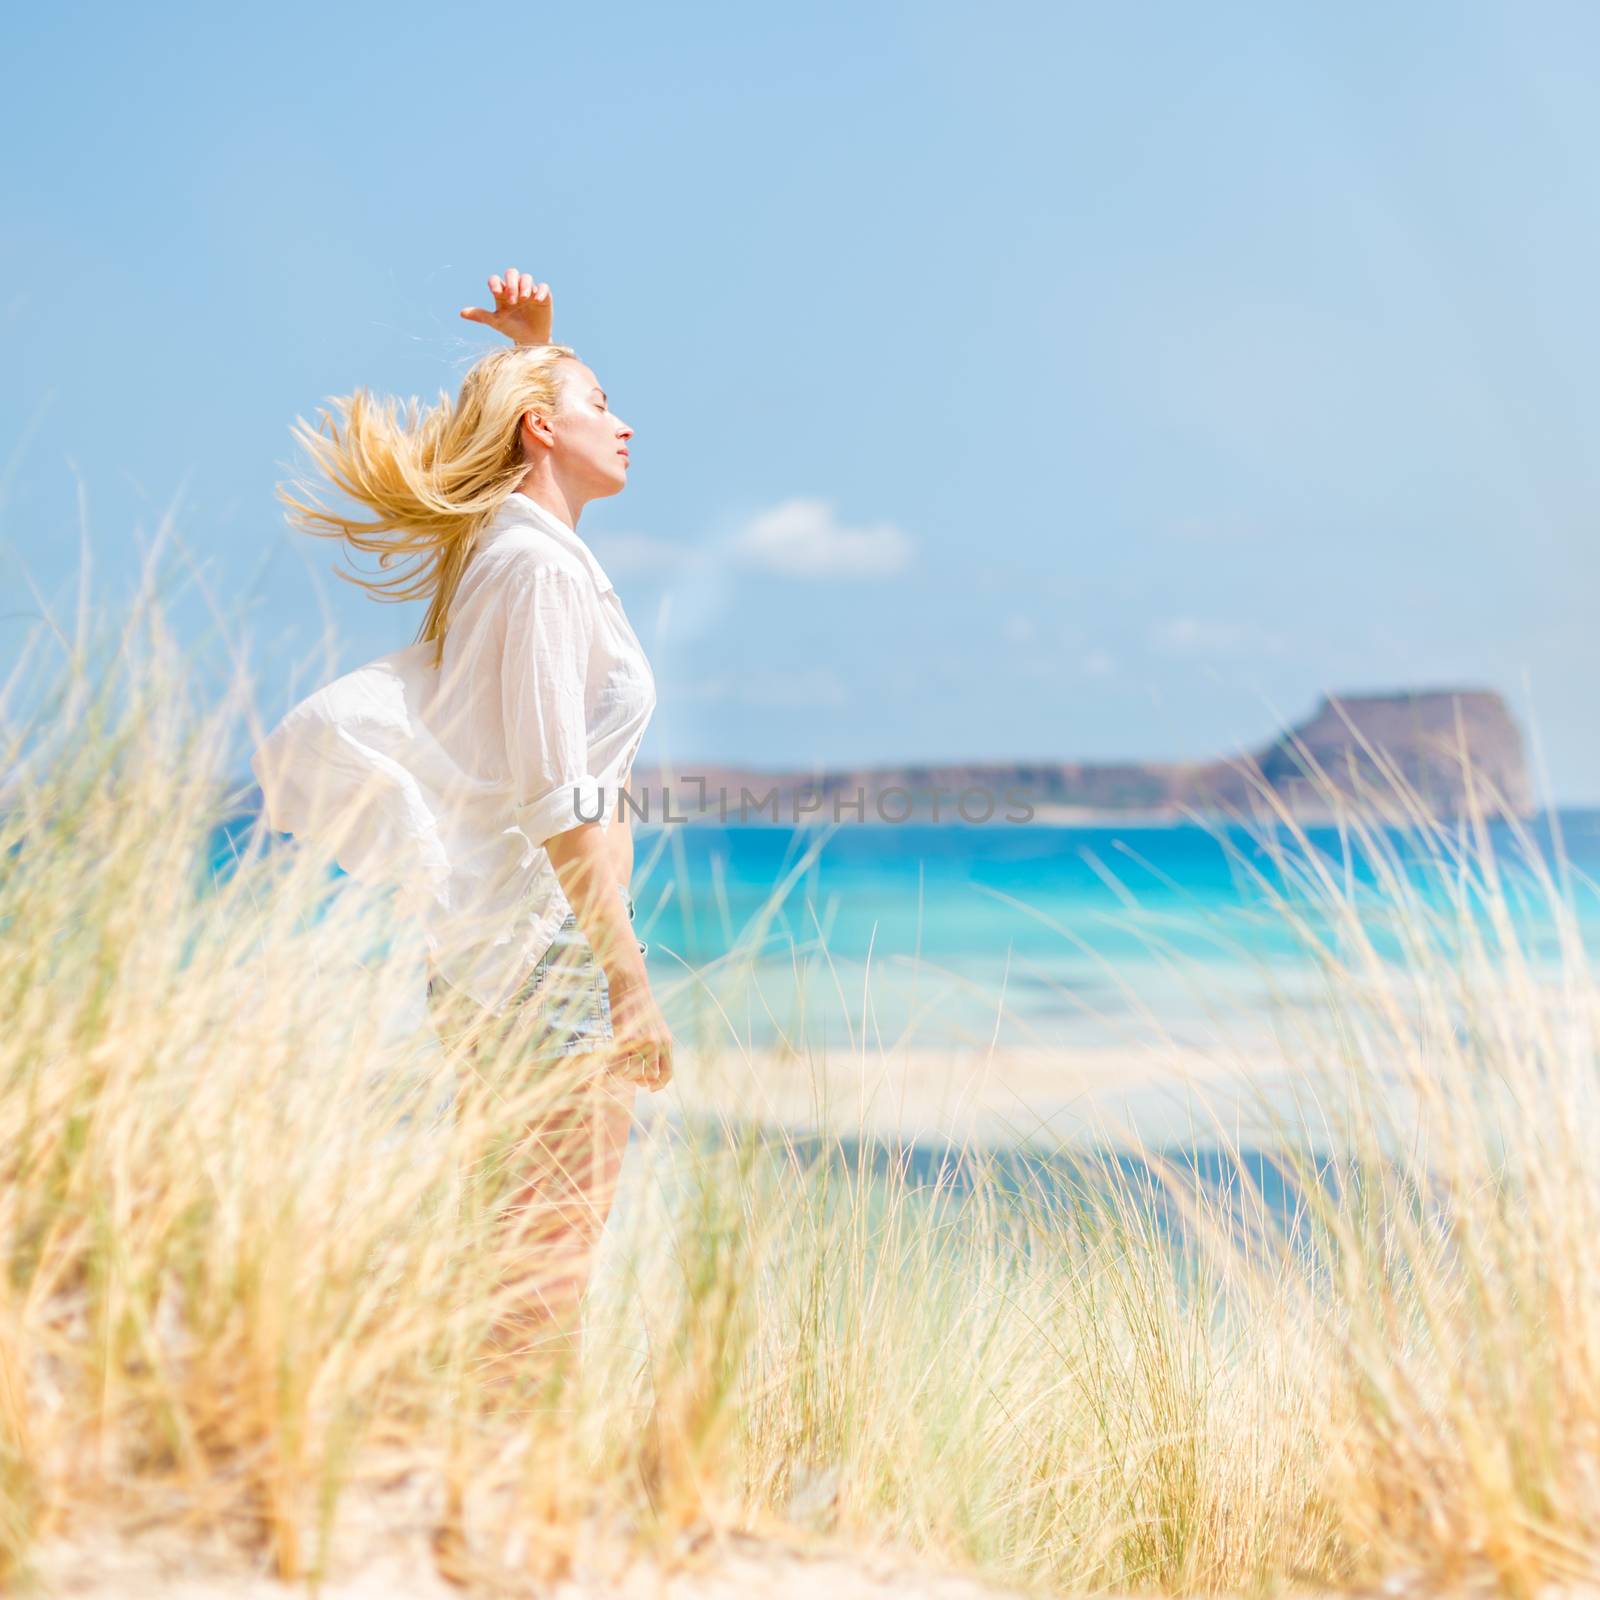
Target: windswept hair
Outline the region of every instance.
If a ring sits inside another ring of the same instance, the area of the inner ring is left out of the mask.
[[[331,486],[372,512],[371,520],[352,519],[327,508],[302,479],[277,488],[291,524],[307,534],[341,540],[356,548],[377,553],[382,569],[410,559],[416,566],[386,579],[335,572],[381,600],[399,602],[432,596],[415,642],[432,641],[434,665],[439,666],[454,597],[480,531],[527,472],[518,433],[521,416],[531,408],[549,417],[559,409],[559,362],[577,354],[566,345],[500,347],[477,361],[467,373],[454,402],[441,390],[438,404],[425,409],[418,399],[377,398],[364,389],[332,399],[315,427],[298,417],[291,430]]]

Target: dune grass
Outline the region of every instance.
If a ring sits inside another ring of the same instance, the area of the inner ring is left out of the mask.
[[[1161,1200],[1127,1181],[1126,1149],[1076,1154],[1078,1181],[1004,1171],[972,1150],[952,1182],[918,1184],[898,1161],[847,1160],[832,1137],[807,1147],[729,1117],[710,1130],[659,1120],[639,1144],[588,1301],[583,1356],[486,1367],[483,1340],[537,1248],[533,1221],[507,1209],[530,1155],[515,1140],[560,1086],[426,1048],[410,966],[385,952],[393,911],[314,857],[244,833],[232,871],[214,878],[207,863],[251,704],[246,680],[216,686],[171,643],[150,592],[103,648],[81,633],[28,714],[7,715],[0,847],[0,1566],[21,1577],[40,1543],[93,1529],[217,1537],[286,1578],[314,1578],[336,1560],[352,1506],[439,1530],[438,1560],[467,1584],[502,1590],[568,1570],[580,1551],[647,1549],[675,1561],[701,1531],[738,1527],[904,1548],[1040,1590],[1201,1594],[1478,1575],[1519,1596],[1554,1578],[1593,1578],[1600,1501],[1600,1164],[1594,1160],[1597,990],[1562,873],[1498,858],[1486,827],[1402,815],[1424,873],[1397,861],[1392,835],[1347,815],[1346,848],[1371,869],[1361,884],[1262,802],[1262,835],[1278,858],[1261,894],[1318,962],[1320,996],[1283,1023],[1283,1053],[1306,1087],[1305,1118],[1283,1117],[1269,1151],[1295,1202],[1272,1205],[1225,1127],[1198,1130],[1222,1151],[1229,1183],[1202,1182],[1165,1152],[1139,1151]],[[1531,893],[1558,945],[1535,961],[1513,901]]]

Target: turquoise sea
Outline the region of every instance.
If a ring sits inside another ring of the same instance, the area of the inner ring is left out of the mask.
[[[763,905],[777,900],[754,962],[725,986],[753,1040],[802,1024],[812,1042],[901,1037],[1052,1046],[1125,1039],[1153,1020],[1170,1036],[1197,1043],[1212,1034],[1216,1016],[1238,1017],[1315,986],[1316,968],[1307,936],[1329,939],[1326,919],[1301,885],[1301,870],[1312,862],[1362,905],[1378,948],[1399,954],[1388,918],[1396,896],[1384,873],[1392,866],[1425,908],[1440,914],[1478,856],[1467,847],[1390,830],[1365,849],[1333,828],[1308,828],[1304,845],[1280,834],[1277,856],[1258,832],[1220,827],[995,825],[838,826],[821,840],[814,829],[689,827],[639,836],[636,895],[641,923],[664,976],[678,959],[703,972],[758,927]],[[1600,949],[1600,812],[1570,811],[1487,830],[1523,948],[1546,960],[1555,955],[1558,915],[1538,873],[1558,879],[1586,949]],[[1299,930],[1271,899],[1285,893],[1307,926]],[[1446,914],[1435,926],[1447,938],[1453,918]]]
[[[1268,886],[1290,893],[1318,938],[1328,931],[1258,835],[1244,829],[1196,826],[989,824],[841,825],[830,829],[696,824],[636,830],[636,923],[675,1028],[708,1029],[758,1046],[785,1037],[831,1048],[898,1040],[1051,1046],[1125,1038],[1154,1019],[1175,1038],[1209,1036],[1216,1016],[1240,1017],[1314,986],[1317,973],[1305,935],[1269,903]],[[1558,920],[1528,861],[1558,878],[1585,948],[1600,949],[1600,811],[1570,810],[1488,830],[1525,949],[1553,956]],[[1345,845],[1334,828],[1307,829],[1312,857],[1369,908],[1381,947],[1386,903],[1377,857],[1391,857],[1427,907],[1445,907],[1461,867],[1402,833],[1380,834],[1377,853]],[[219,864],[252,819],[243,817],[216,842]],[[1285,841],[1292,862],[1308,860],[1302,847]]]

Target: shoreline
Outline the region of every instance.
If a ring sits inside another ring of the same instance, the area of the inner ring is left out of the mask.
[[[930,1145],[1036,1151],[1131,1139],[1150,1146],[1189,1143],[1220,1119],[1239,1137],[1248,1130],[1252,1095],[1261,1090],[1270,1102],[1297,1082],[1280,1051],[1263,1039],[1245,1048],[1103,1044],[1062,1048],[929,1046],[803,1055],[780,1047],[702,1051],[680,1046],[672,1084],[659,1094],[640,1093],[634,1107],[643,1132],[663,1121],[714,1119],[798,1135],[819,1133]]]

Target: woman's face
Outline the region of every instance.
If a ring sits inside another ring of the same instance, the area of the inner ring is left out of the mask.
[[[592,370],[583,362],[571,359],[561,362],[563,382],[561,408],[550,421],[560,460],[559,472],[570,488],[579,490],[585,499],[615,494],[625,487],[628,463],[628,443],[634,431],[609,409],[607,398]]]

